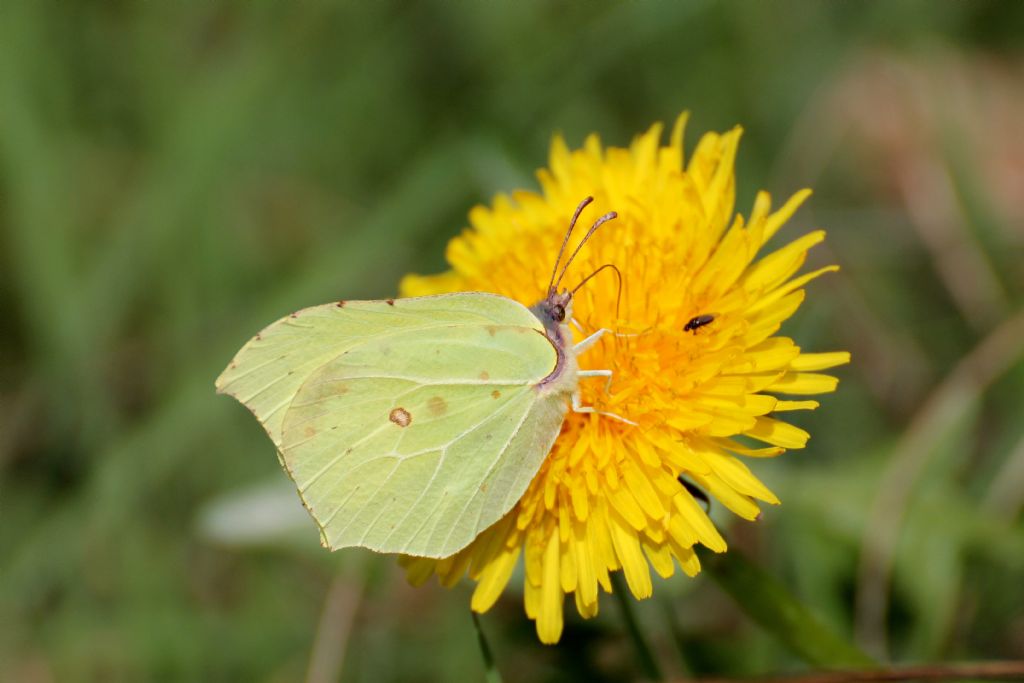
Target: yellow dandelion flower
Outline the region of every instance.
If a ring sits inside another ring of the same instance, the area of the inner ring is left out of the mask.
[[[737,515],[752,520],[759,515],[758,501],[779,501],[747,468],[744,459],[773,456],[804,445],[810,435],[778,417],[784,411],[814,409],[818,402],[781,397],[833,392],[838,380],[819,371],[848,362],[848,353],[805,353],[790,339],[775,334],[804,300],[804,284],[835,266],[797,276],[809,249],[825,237],[817,230],[755,261],[760,250],[810,194],[802,190],[773,212],[766,192],[758,195],[748,220],[734,214],[734,161],[741,130],[705,134],[685,165],[682,145],[685,116],[678,118],[665,147],[657,124],[626,148],[604,147],[592,134],[580,150],[570,150],[559,136],[553,141],[548,169],[539,171],[540,193],[522,191],[496,198],[493,207],[477,207],[470,212],[471,227],[448,244],[449,272],[434,276],[407,276],[400,285],[404,297],[468,290],[496,292],[531,306],[542,298],[568,218],[583,197],[593,195],[592,217],[615,209],[619,216],[587,243],[565,278],[572,285],[604,264],[616,264],[624,274],[622,291],[612,273],[598,275],[575,294],[574,313],[584,335],[606,326],[616,331],[580,357],[581,369],[612,369],[613,381],[581,380],[582,403],[630,420],[634,425],[595,414],[569,413],[557,441],[527,491],[510,512],[460,552],[446,559],[402,558],[411,581],[418,584],[435,574],[449,587],[466,575],[477,583],[470,606],[476,613],[488,610],[504,590],[521,556],[525,565],[525,610],[543,643],[557,643],[563,628],[563,598],[571,594],[582,617],[597,615],[599,588],[611,593],[610,572],[622,571],[632,595],[641,600],[652,595],[651,566],[661,578],[673,575],[676,563],[690,577],[701,569],[693,548],[698,543],[720,553],[727,546],[703,509],[677,478],[684,475]],[[755,449],[735,439],[744,435],[767,445]]]

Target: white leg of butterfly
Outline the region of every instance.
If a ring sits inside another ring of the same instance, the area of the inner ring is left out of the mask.
[[[596,377],[605,377],[606,379],[604,387],[606,393],[610,388],[612,377],[612,370],[581,370],[576,373],[579,378]]]
[[[601,328],[589,336],[574,345],[574,350],[577,355],[581,354],[591,347],[605,335],[611,333],[611,330],[605,328]]]
[[[591,406],[584,406],[581,404],[580,393],[577,391],[571,395],[571,405],[573,412],[580,413],[595,413],[636,427],[637,423],[614,413],[604,411],[600,411]],[[611,371],[607,370],[598,370],[594,371],[580,371],[579,377],[590,376],[596,376],[598,372],[603,376],[607,376],[610,382]]]
[[[579,413],[594,413],[614,419],[634,426],[638,424],[611,412],[599,411],[591,406],[582,406],[580,397],[578,389],[571,396],[572,411]],[[574,345],[574,352],[579,355],[595,344],[603,335],[612,332],[605,328],[601,328],[583,340]],[[604,370],[580,370],[577,376],[581,378],[592,377],[605,377],[605,392],[610,388],[612,377],[612,370]]]
[[[595,336],[599,339],[604,334],[608,333],[620,338],[628,338],[641,336],[641,333],[612,333],[608,328],[601,328],[596,332],[579,344],[587,342]],[[570,321],[570,325],[581,334],[584,334],[584,330],[581,324],[573,317]],[[597,339],[592,340],[596,341]]]

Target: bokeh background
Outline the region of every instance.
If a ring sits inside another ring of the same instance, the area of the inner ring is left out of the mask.
[[[789,237],[822,225],[830,237],[814,258],[843,268],[813,285],[802,312],[783,329],[808,349],[853,351],[838,392],[799,422],[814,434],[809,447],[755,467],[785,502],[752,525],[714,511],[730,540],[835,632],[879,658],[915,662],[1024,657],[1024,98],[1024,2],[689,2],[574,3],[159,1],[73,2],[6,0],[0,4],[0,681],[384,681],[479,680],[485,672],[468,609],[468,587],[410,589],[391,560],[358,551],[322,552],[261,429],[239,404],[213,393],[213,380],[237,348],[264,324],[296,308],[335,299],[390,297],[402,273],[441,271],[445,241],[464,226],[469,208],[511,188],[531,188],[556,130],[577,146],[591,130],[619,146],[656,121],[693,111],[688,138],[741,123],[746,129],[738,163],[738,210],[746,212],[761,187],[780,199],[807,185],[817,192],[786,230]],[[805,669],[799,648],[754,621],[709,578],[657,581],[654,598],[635,607],[667,674],[734,676]],[[613,600],[590,622],[571,616],[559,647],[539,646],[514,589],[481,621],[506,680],[620,680],[640,673]]]

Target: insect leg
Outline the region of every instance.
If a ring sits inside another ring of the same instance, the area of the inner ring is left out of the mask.
[[[604,389],[606,393],[610,388],[613,374],[611,370],[579,370],[577,376],[581,378],[590,377],[605,377],[606,379]]]
[[[575,345],[574,348],[577,354],[581,353],[598,341],[604,334],[612,334],[612,336],[619,338],[631,338],[640,336],[644,333],[615,333],[606,328],[601,328],[588,337]],[[585,333],[578,322],[574,319],[570,322],[581,334]]]
[[[634,426],[638,424],[614,413],[597,410],[591,406],[582,406],[579,391],[574,391],[571,398],[573,411],[579,413],[594,413],[614,419]],[[601,328],[578,343],[574,345],[573,350],[577,355],[582,353],[592,346],[606,334],[614,334],[610,329]],[[609,390],[612,378],[612,370],[580,370],[577,376],[581,378],[590,377],[605,377],[605,392]]]
[[[577,355],[582,353],[592,346],[604,336],[604,334],[611,333],[611,330],[605,328],[601,328],[586,338],[574,345],[573,350]]]
[[[572,393],[571,400],[573,411],[579,413],[593,413],[614,419],[630,425],[636,426],[636,423],[623,417],[613,413],[597,410],[591,406],[582,406],[579,393],[577,391]]]

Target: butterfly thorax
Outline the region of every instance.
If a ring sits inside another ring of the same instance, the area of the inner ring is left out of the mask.
[[[567,322],[572,319],[572,296],[570,292],[559,293],[552,290],[547,297],[530,308],[531,312],[541,321],[545,329],[545,334],[557,351],[557,362],[553,371],[537,385],[538,390],[546,392],[574,392],[578,382],[578,367],[573,348],[573,340],[571,331]]]

